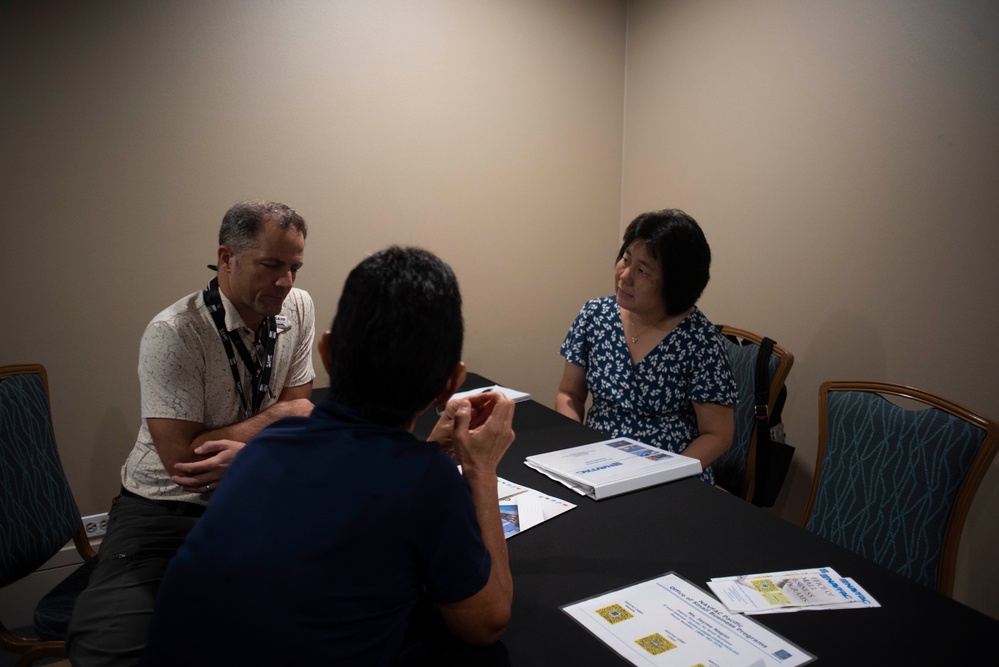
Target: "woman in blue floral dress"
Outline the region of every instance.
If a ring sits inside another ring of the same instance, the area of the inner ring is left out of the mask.
[[[738,394],[728,359],[714,326],[695,305],[709,279],[710,249],[699,225],[681,210],[671,209],[639,215],[626,230],[615,268],[616,294],[585,303],[560,348],[566,362],[556,401],[556,410],[578,421],[583,421],[586,398],[592,393],[592,404],[584,423],[612,437],[625,436],[700,460],[703,480],[713,484],[711,464],[730,447],[734,429],[734,406]]]

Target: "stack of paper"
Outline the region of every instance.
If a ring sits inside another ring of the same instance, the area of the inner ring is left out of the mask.
[[[541,493],[532,489],[512,483],[500,477],[498,483],[498,492],[500,512],[504,531],[504,537],[508,539],[516,534],[574,508],[574,504]]]
[[[842,577],[831,568],[820,568],[715,578],[708,582],[708,586],[730,611],[751,614],[776,613],[811,610],[881,607],[879,603],[852,579]]]
[[[524,463],[581,494],[597,500],[689,476],[700,474],[701,466],[698,460],[669,452],[631,439],[622,437],[543,454],[528,456]]]

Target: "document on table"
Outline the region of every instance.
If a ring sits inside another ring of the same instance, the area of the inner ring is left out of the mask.
[[[529,393],[497,385],[492,385],[462,392],[453,394],[451,400],[469,397],[478,394],[492,392],[498,392],[515,402],[520,402],[528,400],[532,397]]]
[[[500,512],[505,538],[507,539],[523,531],[576,507],[575,505],[566,501],[546,495],[532,489],[498,478],[498,492]]]
[[[879,603],[852,579],[840,576],[833,568],[823,568],[796,570],[717,578],[706,583],[730,611],[748,614],[780,613],[807,610],[815,610],[880,607]]]
[[[626,437],[619,437],[576,447],[530,456],[524,461],[526,465],[559,482],[576,492],[597,500],[698,474],[702,471],[700,462],[696,459],[665,451]]]
[[[563,611],[632,664],[665,667],[690,667],[697,664],[706,667],[794,667],[811,662],[815,657],[746,616],[730,612],[709,594],[671,571],[659,577],[562,607]]]

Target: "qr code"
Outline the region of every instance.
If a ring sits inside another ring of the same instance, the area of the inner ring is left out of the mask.
[[[790,653],[784,649],[779,649],[773,653],[774,657],[781,660],[784,660],[791,657],[791,653]]]
[[[639,646],[652,655],[658,655],[675,648],[677,646],[657,632],[653,634],[636,640],[635,641]]]
[[[753,579],[751,582],[758,592],[765,593],[779,591],[779,587],[770,579]]]
[[[766,602],[772,606],[778,606],[791,604],[791,600],[783,593],[781,589],[776,583],[769,579],[755,579],[750,581],[755,589],[759,592]]]
[[[633,618],[633,614],[619,604],[615,604],[596,610],[596,613],[612,624]]]

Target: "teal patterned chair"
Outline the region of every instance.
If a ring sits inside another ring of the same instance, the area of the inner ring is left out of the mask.
[[[927,585],[948,596],[952,595],[958,547],[964,523],[974,495],[999,446],[999,424],[940,397],[908,387],[874,382],[825,382],[819,390],[819,436],[816,469],[811,494],[801,523],[805,528],[920,583]]]
[[[738,396],[735,408],[735,428],[732,445],[728,451],[712,464],[716,478],[716,484],[747,501],[753,500],[756,485],[757,423],[755,412],[755,367],[763,337],[748,331],[728,326],[720,326],[719,332],[728,355],[738,390]],[[767,415],[773,414],[774,408],[794,361],[793,354],[775,343],[768,364],[770,379]]]
[[[19,655],[17,666],[28,665],[41,658],[64,656],[64,638],[76,594],[86,585],[96,555],[91,547],[58,455],[52,425],[46,372],[42,365],[0,366],[0,589],[29,575],[56,554],[72,539],[85,563],[44,597],[36,609],[34,619],[34,636],[23,636],[12,632],[0,621],[0,648]]]

